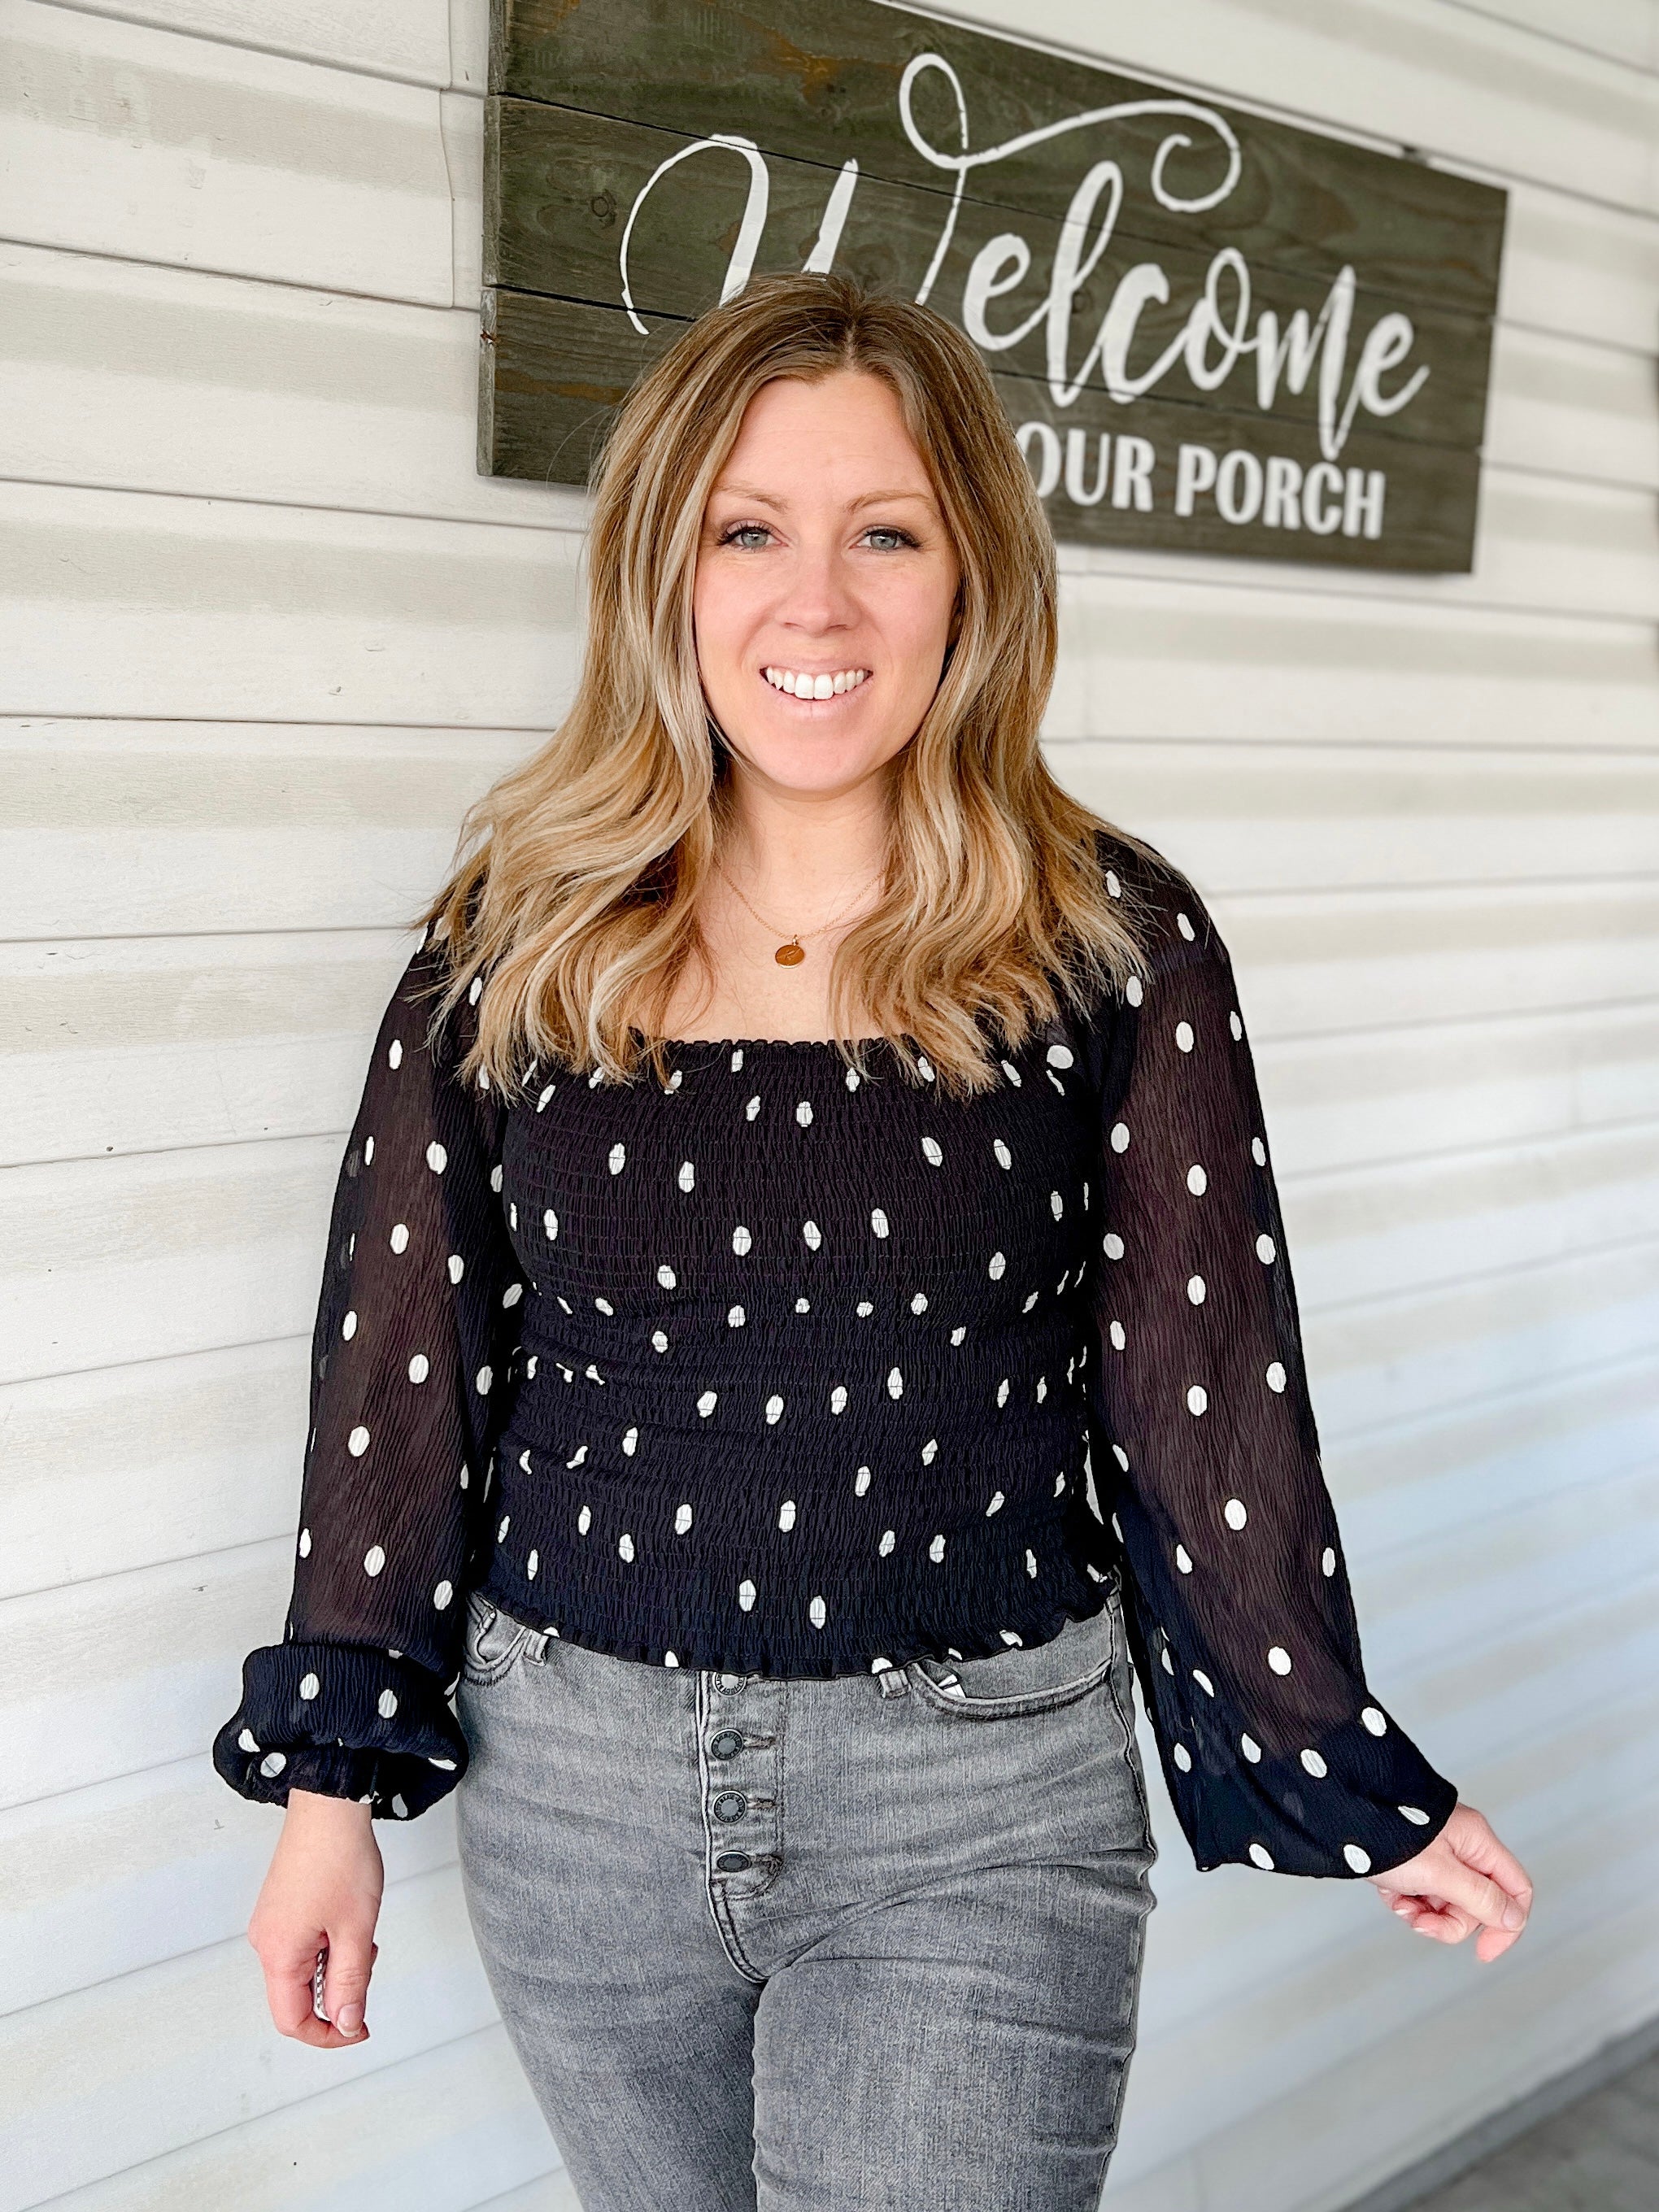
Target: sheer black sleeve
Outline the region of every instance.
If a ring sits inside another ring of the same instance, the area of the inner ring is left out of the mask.
[[[283,1642],[254,1650],[243,1662],[243,1702],[213,1739],[213,1764],[225,1781],[249,1799],[285,1804],[292,1786],[368,1802],[374,1817],[415,1818],[455,1785],[467,1768],[467,1743],[450,1706],[470,1587],[523,1288],[499,1199],[500,1107],[488,1084],[459,1084],[455,1067],[471,1041],[477,996],[455,1008],[433,1050],[425,1042],[443,950],[430,936],[410,963],[386,1012],[338,1177],[312,1351],[310,1413],[293,1583]]]
[[[1139,905],[1148,966],[1111,1018],[1101,1065],[1103,1194],[1091,1364],[1091,1461],[1123,1548],[1126,1622],[1171,1799],[1200,1870],[1234,1862],[1288,1873],[1352,1877],[1384,1871],[1415,1855],[1446,1823],[1458,1795],[1390,1717],[1364,1680],[1357,1620],[1304,1372],[1299,1321],[1257,1085],[1228,952],[1203,904],[1186,878],[1121,848],[1108,886]]]

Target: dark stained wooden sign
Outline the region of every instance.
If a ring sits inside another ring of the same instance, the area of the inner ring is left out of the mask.
[[[1490,348],[1507,196],[1490,185],[873,0],[492,0],[478,468],[487,473],[580,483],[630,382],[688,320],[762,270],[837,268],[932,306],[965,329],[983,351],[1060,538],[1442,572],[1471,568]]]

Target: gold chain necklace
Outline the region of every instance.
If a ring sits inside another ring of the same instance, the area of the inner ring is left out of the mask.
[[[855,892],[854,897],[823,923],[805,932],[797,931],[777,945],[773,957],[779,965],[793,966],[803,963],[807,956],[801,938],[816,936],[835,927],[845,915],[860,894]],[[763,927],[775,934],[778,933],[776,927],[757,911],[732,878],[723,866],[717,860],[714,865],[735,895]],[[877,879],[873,877],[861,889],[866,891]]]

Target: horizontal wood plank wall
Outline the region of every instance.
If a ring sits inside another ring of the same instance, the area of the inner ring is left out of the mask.
[[[273,2036],[243,1932],[278,1820],[226,1791],[206,1758],[246,1647],[279,1633],[291,1553],[309,1328],[326,1202],[372,1028],[466,801],[556,720],[577,665],[580,495],[475,475],[484,0],[131,0],[83,9],[11,0],[0,37],[0,2204],[123,2212],[300,2212],[355,2199],[436,2212],[574,2212],[574,2200],[495,2017],[461,1907],[450,1809],[380,1836],[390,1873],[370,2047],[324,2063]],[[1447,580],[1066,548],[1064,658],[1046,732],[1058,772],[1193,871],[1232,945],[1267,1097],[1327,1455],[1378,1691],[1534,1870],[1535,1925],[1500,1966],[1409,1941],[1367,1887],[1193,1872],[1146,1744],[1162,1856],[1132,2092],[1107,2201],[1136,2212],[1329,2212],[1651,2013],[1659,1620],[1659,541],[1655,333],[1659,288],[1659,11],[1647,0],[1316,0],[980,2],[955,15],[1486,175],[1511,191],[1476,570]]]

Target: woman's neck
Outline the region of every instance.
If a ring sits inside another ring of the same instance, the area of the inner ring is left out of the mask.
[[[884,774],[848,791],[819,794],[777,790],[740,771],[734,778],[717,851],[725,874],[764,913],[787,927],[806,927],[827,919],[865,886],[878,880],[886,861],[891,819],[890,786]]]
[[[699,899],[698,921],[708,965],[707,975],[687,973],[672,995],[664,1025],[667,1036],[702,1040],[734,1037],[808,1041],[834,1035],[827,984],[832,956],[841,939],[878,899],[888,849],[890,805],[884,785],[823,796],[738,787],[731,793],[717,844],[717,866]],[[855,1019],[852,1034],[862,1035],[866,1024]]]

